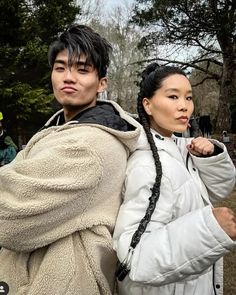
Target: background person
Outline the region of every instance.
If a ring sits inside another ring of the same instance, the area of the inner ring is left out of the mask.
[[[199,127],[203,136],[209,138],[211,137],[212,131],[212,126],[210,118],[210,115],[202,115],[204,116],[200,116],[199,121]]]
[[[3,127],[3,123],[1,119],[0,122],[0,166],[2,166],[6,164],[9,164],[15,157],[17,153],[18,148],[17,146],[12,139],[7,133],[7,132]]]
[[[201,136],[201,132],[197,122],[196,118],[192,115],[189,120],[187,129],[183,132],[182,136],[185,137],[196,137]],[[178,137],[178,134],[174,134],[177,135]]]
[[[155,63],[148,66],[143,73],[138,98],[138,109],[139,117],[145,131],[140,138],[139,147],[131,156],[128,163],[124,188],[124,199],[119,212],[114,233],[114,248],[117,252],[121,264],[117,271],[120,295],[174,295],[214,295],[223,293],[222,276],[223,270],[221,257],[235,247],[236,231],[236,216],[229,208],[212,208],[212,202],[221,200],[231,192],[235,184],[235,169],[224,145],[218,141],[200,137],[192,139],[173,137],[173,132],[181,133],[185,131],[194,108],[192,97],[192,89],[189,81],[181,69],[174,67],[160,67]]]
[[[3,248],[0,253],[0,280],[9,286],[9,295],[27,294],[34,295],[109,295],[113,293],[116,257],[112,247],[112,235],[117,214],[121,201],[120,197],[129,153],[134,150],[141,126],[115,103],[106,101],[97,101],[97,96],[107,88],[106,76],[111,46],[107,41],[87,26],[73,25],[60,36],[49,49],[49,60],[52,70],[51,77],[54,95],[63,108],[52,116],[41,130],[33,136],[26,146],[9,165],[4,166],[0,172],[0,244]]]

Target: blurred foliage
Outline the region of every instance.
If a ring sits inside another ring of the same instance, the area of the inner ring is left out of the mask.
[[[14,0],[10,1],[4,0],[0,0],[0,93],[1,97],[0,102],[0,110],[4,116],[5,127],[15,133],[17,138],[21,137],[28,139],[44,122],[46,117],[52,110],[53,96],[50,81],[50,70],[47,58],[48,46],[56,37],[61,32],[69,25],[74,22],[81,10],[74,0]],[[34,123],[35,127],[31,128]]]

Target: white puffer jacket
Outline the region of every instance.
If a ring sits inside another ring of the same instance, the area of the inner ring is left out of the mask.
[[[235,183],[235,168],[223,144],[214,140],[210,140],[216,145],[222,148],[223,152],[215,156],[207,157],[197,157],[188,154],[186,147],[190,140],[185,138],[162,138],[152,131],[162,165],[161,193],[154,212],[146,230],[131,256],[130,263],[131,270],[124,280],[119,283],[119,295],[199,295],[223,294],[223,270],[221,257],[231,250],[236,244],[220,227],[212,212],[212,202],[218,201],[226,197],[233,190]],[[120,209],[114,234],[114,248],[117,252],[119,260],[123,261],[127,255],[131,239],[145,213],[155,178],[155,168],[152,154],[146,140],[145,133],[140,138],[140,148],[131,156],[128,165],[124,190],[124,201]]]

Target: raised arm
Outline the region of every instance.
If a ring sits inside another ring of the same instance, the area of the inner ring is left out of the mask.
[[[224,144],[223,144],[218,141],[211,139],[211,143],[220,148],[222,150],[218,154],[206,157],[198,157],[191,154],[192,159],[199,171],[200,176],[208,190],[211,201],[214,202],[221,200],[230,194],[233,189],[235,185],[236,173],[235,167],[230,157]]]

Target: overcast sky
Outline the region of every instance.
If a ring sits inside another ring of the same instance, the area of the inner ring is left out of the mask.
[[[105,6],[109,9],[110,8],[114,8],[112,7],[117,6],[121,4],[125,4],[127,3],[129,5],[135,2],[135,0],[104,0],[104,2]]]

